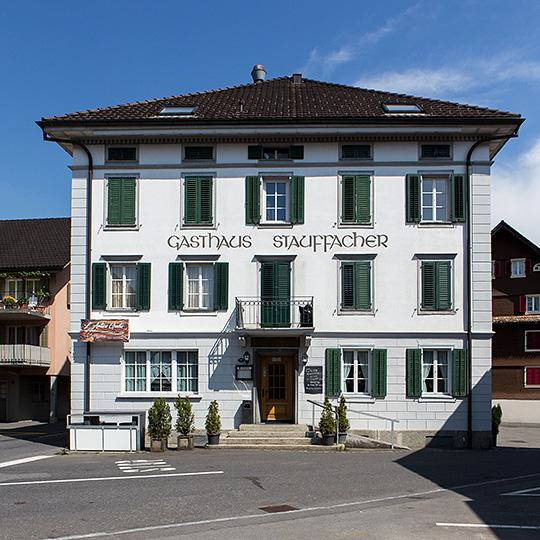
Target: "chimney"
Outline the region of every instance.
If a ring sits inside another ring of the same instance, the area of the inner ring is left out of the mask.
[[[264,82],[266,78],[266,73],[267,75],[265,68],[261,65],[255,65],[251,73],[253,80],[254,83],[260,83]]]
[[[301,84],[302,80],[302,74],[300,73],[294,73],[293,76],[292,80],[293,84]]]

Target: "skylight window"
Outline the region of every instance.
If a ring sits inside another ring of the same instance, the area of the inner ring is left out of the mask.
[[[169,116],[173,116],[190,115],[194,113],[197,108],[196,106],[169,106],[163,108],[159,113],[159,115]]]
[[[383,103],[382,106],[385,111],[391,113],[422,113],[424,112],[418,104],[414,103]]]

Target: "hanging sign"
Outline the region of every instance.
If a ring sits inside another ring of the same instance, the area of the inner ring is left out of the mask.
[[[98,320],[86,319],[81,321],[80,339],[84,342],[107,342],[112,341],[125,342],[129,342],[129,320],[125,319],[107,320]]]

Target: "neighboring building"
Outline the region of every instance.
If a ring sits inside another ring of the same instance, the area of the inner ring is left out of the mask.
[[[493,366],[492,373],[492,387],[493,401],[502,405],[504,421],[540,422],[540,248],[527,239],[505,222],[501,221],[492,231],[492,257],[493,325],[494,335],[492,345]]]
[[[203,428],[209,400],[218,399],[224,429],[236,428],[246,416],[245,401],[252,403],[250,421],[312,423],[312,401],[344,393],[351,408],[376,417],[349,413],[353,431],[389,438],[390,418],[398,420],[396,442],[421,445],[437,435],[439,443],[483,447],[491,445],[490,167],[494,157],[523,122],[518,114],[314,81],[296,75],[265,81],[262,67],[253,71],[255,82],[235,87],[46,118],[39,123],[46,139],[58,142],[73,157],[72,248],[72,421],[82,421],[84,413],[146,411],[158,395],[172,400],[179,393],[192,399],[198,428]],[[474,148],[474,163],[467,161]]]
[[[54,422],[61,418],[65,418],[69,411],[70,340],[69,335],[69,301],[68,292],[70,272],[70,218],[65,218],[6,220],[0,222],[0,421],[36,420]]]

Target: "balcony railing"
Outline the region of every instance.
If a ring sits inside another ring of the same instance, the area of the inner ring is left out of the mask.
[[[299,329],[304,328],[313,328],[314,324],[313,297],[291,297],[287,299],[273,300],[266,300],[259,298],[236,298],[236,328],[240,330],[248,329],[281,328]]]
[[[50,366],[51,360],[51,354],[49,348],[25,344],[0,344],[0,365],[14,365],[37,366]]]

